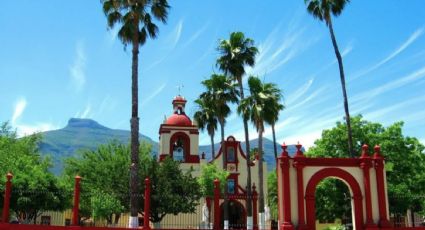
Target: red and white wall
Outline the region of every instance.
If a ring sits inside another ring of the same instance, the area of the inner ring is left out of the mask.
[[[276,168],[278,177],[278,191],[279,203],[278,208],[280,229],[315,229],[315,193],[316,187],[323,179],[330,178],[336,178],[342,180],[348,187],[352,197],[351,202],[353,213],[353,225],[354,229],[367,229],[390,228],[386,181],[384,167],[384,161],[381,155],[379,146],[375,146],[375,152],[372,157],[368,153],[368,146],[364,145],[361,157],[357,158],[311,158],[304,156],[301,150],[301,145],[297,145],[297,152],[294,157],[290,157],[286,150],[286,146],[283,146],[283,151],[278,160]]]

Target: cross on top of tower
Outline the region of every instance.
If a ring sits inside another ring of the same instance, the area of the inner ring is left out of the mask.
[[[178,95],[181,95],[181,91],[184,86],[183,84],[179,84],[181,85],[177,85],[176,87],[178,90]]]

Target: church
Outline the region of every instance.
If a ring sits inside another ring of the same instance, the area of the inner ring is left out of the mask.
[[[196,177],[200,175],[202,166],[209,163],[216,164],[219,168],[225,168],[230,174],[227,179],[227,194],[229,198],[229,228],[246,228],[247,218],[246,209],[247,193],[246,189],[247,185],[247,157],[241,147],[241,143],[232,136],[227,137],[224,144],[224,149],[220,148],[216,153],[214,159],[208,161],[205,157],[205,153],[199,153],[199,131],[196,122],[193,122],[190,117],[186,115],[185,111],[186,99],[179,95],[172,100],[173,113],[160,125],[159,132],[159,148],[158,161],[161,161],[168,156],[176,160],[181,162],[181,169],[186,170],[193,169],[192,175]],[[202,206],[207,206],[210,211],[212,203],[205,199],[200,200],[201,206],[197,209],[197,213],[193,214],[180,214],[177,216],[166,216],[160,226],[175,225],[177,219],[189,220],[191,227],[196,227],[209,226],[210,223],[202,217]],[[259,184],[258,172],[259,168],[258,161],[255,160],[250,163],[251,171],[251,178],[253,189]],[[255,191],[253,199],[253,218],[252,223],[258,226],[258,200]],[[267,197],[267,165],[264,161],[263,166],[264,174],[264,181],[263,185],[265,197]],[[223,166],[223,157],[226,157],[225,165]],[[223,206],[223,199],[220,199],[220,206]]]

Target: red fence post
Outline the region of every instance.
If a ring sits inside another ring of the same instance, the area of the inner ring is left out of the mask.
[[[151,196],[150,180],[148,176],[145,180],[145,194],[144,211],[144,225],[143,229],[151,230],[150,229],[149,223],[150,211],[150,194]]]
[[[253,229],[256,230],[258,229],[258,212],[257,208],[258,194],[256,190],[256,188],[255,184],[253,184],[252,189],[252,196],[253,196],[252,200],[253,204],[253,211],[252,209],[253,217]]]
[[[75,178],[74,193],[74,204],[73,208],[72,225],[74,226],[78,226],[79,224],[79,208],[80,190],[80,185],[81,177],[77,175]]]
[[[214,224],[213,229],[215,230],[219,230],[220,228],[220,208],[219,204],[220,196],[220,183],[218,179],[215,179],[214,182]]]
[[[14,176],[10,173],[7,173],[6,177],[7,177],[5,192],[4,199],[3,212],[2,219],[3,223],[8,223],[9,221],[9,211],[10,205],[11,187],[12,185],[11,180],[13,177]]]

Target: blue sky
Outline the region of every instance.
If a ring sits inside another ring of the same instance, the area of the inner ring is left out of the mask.
[[[199,83],[217,71],[214,64],[218,54],[215,49],[220,39],[227,39],[232,31],[241,31],[254,40],[260,51],[256,66],[247,72],[257,75],[266,81],[277,83],[284,93],[286,109],[282,114],[277,125],[277,137],[280,142],[294,143],[298,141],[307,146],[311,146],[322,130],[334,126],[336,121],[342,120],[344,114],[338,69],[328,30],[324,24],[315,20],[306,12],[303,0],[270,1],[239,0],[221,1],[170,0],[171,8],[167,25],[159,25],[160,31],[158,39],[149,41],[140,49],[140,131],[154,140],[158,140],[158,129],[165,116],[172,114],[171,100],[178,93],[177,86],[183,84],[182,95],[188,99],[187,112],[191,117],[196,109],[192,102],[204,90]],[[3,2],[0,20],[0,121],[10,121],[20,134],[63,128],[71,117],[91,118],[108,127],[129,130],[131,46],[126,51],[116,36],[116,30],[107,30],[105,18],[99,1],[76,0],[72,1],[23,0]],[[418,138],[425,144],[425,8],[422,0],[400,1],[399,0],[352,1],[340,17],[334,19],[334,27],[338,43],[343,56],[351,115],[361,114],[368,120],[388,125],[398,121],[405,121],[404,134]],[[228,120],[226,134],[242,139],[242,121],[233,113]],[[209,144],[209,139],[206,134],[200,134],[200,144]],[[256,138],[255,130],[251,129],[250,138]],[[271,137],[271,132],[268,128],[264,136]]]

